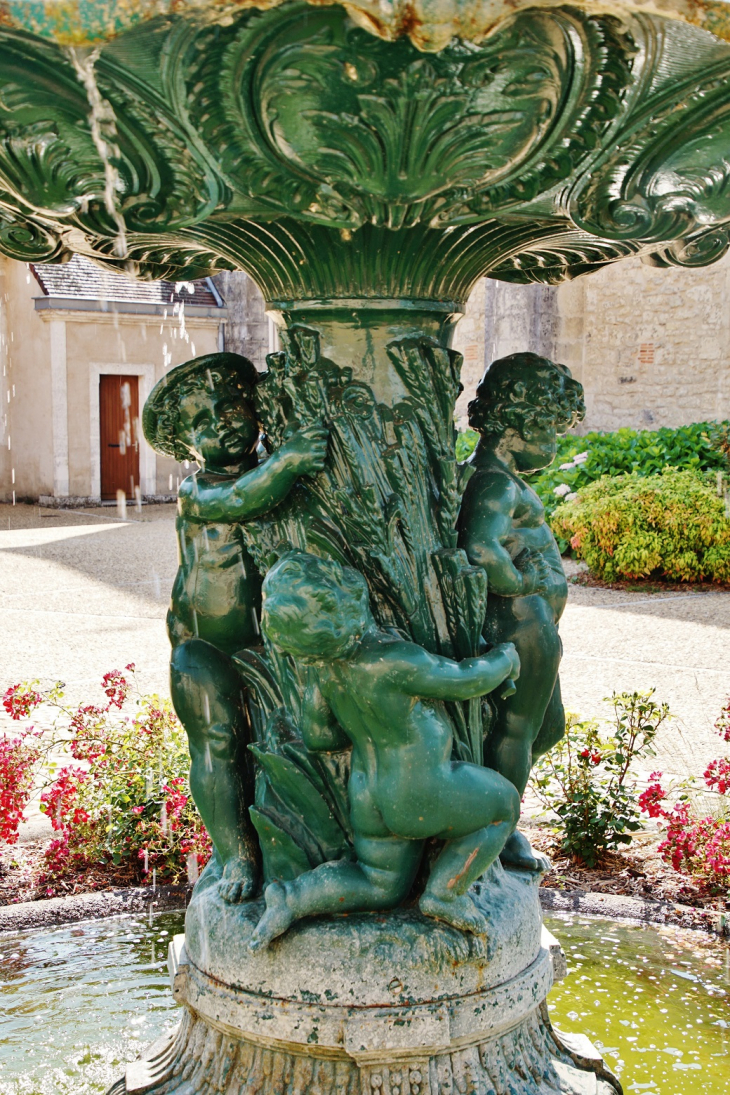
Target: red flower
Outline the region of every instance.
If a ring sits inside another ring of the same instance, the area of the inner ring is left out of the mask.
[[[659,781],[662,777],[661,772],[652,772],[649,778],[651,782],[644,792],[641,793],[638,800],[641,810],[646,813],[651,817],[666,817],[667,815],[662,804],[666,797],[666,794]]]
[[[7,690],[3,698],[3,706],[12,719],[17,720],[28,717],[32,709],[43,701],[43,696],[28,686],[18,683]]]

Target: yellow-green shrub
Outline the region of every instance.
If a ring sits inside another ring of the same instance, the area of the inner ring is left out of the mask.
[[[708,580],[730,582],[730,526],[723,499],[718,497],[715,489],[695,472],[670,468],[659,474],[641,477],[636,475],[605,476],[581,489],[577,498],[558,507],[551,517],[551,524],[557,536],[569,541],[577,557],[584,559],[593,573],[607,580],[659,576],[678,581]]]

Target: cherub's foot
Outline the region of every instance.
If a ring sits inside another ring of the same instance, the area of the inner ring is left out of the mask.
[[[458,929],[480,935],[486,934],[488,927],[486,919],[476,907],[471,897],[467,894],[446,898],[439,897],[427,891],[421,897],[419,903],[420,911],[425,915],[445,922]]]
[[[253,952],[266,948],[274,939],[284,933],[290,926],[295,918],[287,903],[286,890],[282,884],[275,882],[269,885],[265,892],[266,909],[251,937],[248,948]]]
[[[244,857],[237,857],[228,860],[224,866],[222,876],[219,883],[219,893],[227,903],[239,903],[253,896],[256,888],[256,869],[254,864]]]
[[[545,873],[550,870],[551,866],[547,857],[541,853],[534,850],[525,836],[516,829],[508,839],[500,855],[502,865],[538,873]]]

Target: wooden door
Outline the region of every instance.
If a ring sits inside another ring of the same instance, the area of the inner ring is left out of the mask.
[[[139,397],[137,376],[121,376],[104,374],[100,376],[99,398],[100,406],[101,499],[117,499],[119,491],[123,491],[127,498],[134,499],[135,488],[139,486]]]

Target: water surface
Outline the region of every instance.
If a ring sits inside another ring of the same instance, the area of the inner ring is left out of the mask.
[[[586,1033],[602,1053],[612,1071],[620,1077],[625,1092],[645,1092],[649,1095],[718,1095],[730,1091],[730,949],[716,939],[699,932],[631,924],[595,918],[554,916],[546,918],[547,926],[560,941],[568,959],[569,976],[554,988],[548,1000],[552,1021],[563,1030]]]
[[[154,917],[128,916],[58,928],[0,935],[0,1095],[102,1095],[139,1051],[176,1023],[179,1013],[169,992],[166,958],[169,939],[183,929],[183,912],[167,912]],[[553,1022],[567,1031],[583,1031],[601,1048],[610,1066],[621,1078],[626,1092],[646,1092],[651,1095],[717,1095],[730,1089],[730,951],[718,941],[695,932],[639,926],[592,918],[551,916],[546,923],[564,946],[570,970],[568,978],[554,989],[549,1000]]]

